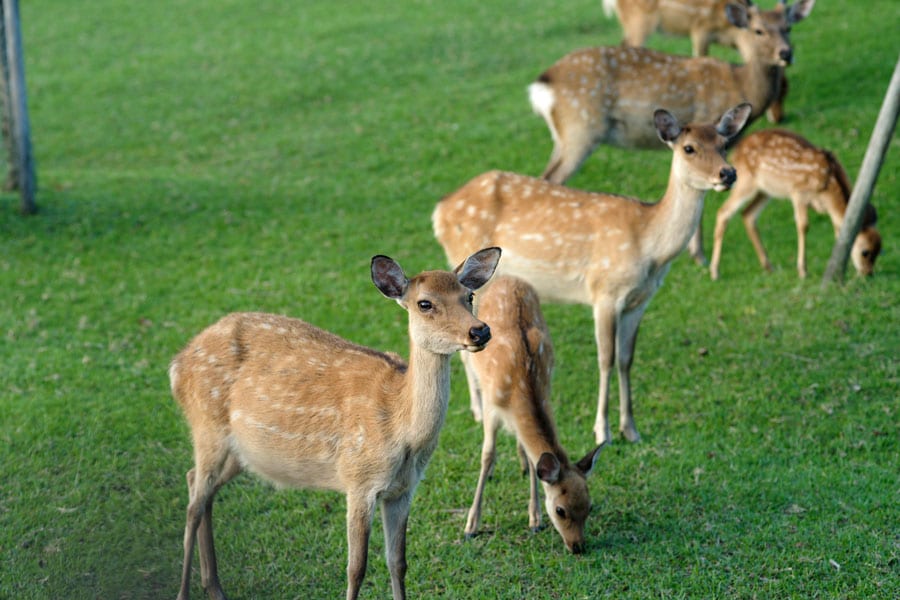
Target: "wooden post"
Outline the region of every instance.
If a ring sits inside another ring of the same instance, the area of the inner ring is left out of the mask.
[[[37,185],[30,138],[30,126],[27,107],[25,79],[18,5],[18,0],[2,0],[3,18],[3,86],[5,115],[4,134],[8,136],[10,171],[9,187],[20,191],[22,200],[21,211],[25,214],[32,214],[36,212],[35,196]]]
[[[885,154],[897,121],[900,104],[900,59],[899,57],[880,111],[858,176],[847,207],[841,229],[823,277],[823,287],[833,281],[843,281],[847,263],[853,243],[861,225],[864,209],[869,200],[883,162]]]

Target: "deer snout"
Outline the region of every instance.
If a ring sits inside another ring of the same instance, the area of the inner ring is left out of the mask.
[[[784,48],[779,51],[779,58],[787,65],[792,64],[792,48]]]
[[[470,328],[469,333],[469,338],[471,345],[476,347],[476,351],[483,349],[491,338],[491,334],[490,327],[486,324],[482,324],[482,325]]]
[[[728,166],[730,167],[723,167],[719,173],[721,182],[726,188],[730,188],[735,182],[737,178],[737,176],[735,168]]]
[[[571,544],[570,549],[573,554],[583,554],[585,551],[585,545],[583,541],[578,541]]]

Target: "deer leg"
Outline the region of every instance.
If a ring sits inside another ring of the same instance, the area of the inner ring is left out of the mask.
[[[413,490],[408,490],[398,498],[382,501],[382,513],[387,563],[391,577],[393,596],[394,600],[401,600],[406,597],[405,584],[405,578],[407,570],[406,551],[406,535],[408,519],[412,498]]]
[[[713,280],[717,280],[719,276],[719,267],[723,240],[728,221],[737,213],[756,192],[753,182],[739,177],[729,196],[716,213],[716,223],[714,233],[714,241],[712,257],[710,265],[710,275]]]
[[[495,458],[496,433],[499,424],[492,411],[489,407],[483,422],[484,435],[481,458],[481,469],[473,501],[468,514],[466,526],[464,532],[466,538],[473,538],[477,533],[480,525],[482,501],[485,485],[493,470]]]
[[[206,543],[212,549],[211,524],[207,511],[212,505],[217,488],[216,482],[220,480],[225,465],[228,460],[228,448],[218,443],[204,444],[195,436],[195,467],[186,473],[189,496],[183,545],[184,553],[181,583],[178,600],[185,600],[189,599],[192,554],[202,520],[207,517],[207,522],[201,533],[201,563],[208,561]],[[216,579],[207,591],[211,598],[224,600],[225,597]]]
[[[598,352],[598,362],[600,374],[599,384],[598,410],[594,428],[595,438],[598,444],[612,441],[611,430],[608,423],[608,406],[610,378],[615,358],[616,314],[613,306],[608,306],[605,302],[594,305],[595,336]]]
[[[797,263],[798,274],[800,278],[805,278],[807,274],[805,248],[806,233],[808,232],[808,212],[806,203],[798,198],[792,199],[794,214],[798,238]]]
[[[784,117],[784,105],[788,89],[788,83],[785,74],[785,70],[779,67],[780,75],[776,97],[768,107],[766,113],[767,119],[772,123],[780,123]]]
[[[706,266],[707,262],[703,248],[703,236],[702,231],[703,227],[702,216],[694,232],[688,243],[688,250],[689,254],[698,265],[702,266]]]
[[[470,407],[473,417],[476,422],[481,422],[483,417],[482,410],[482,404],[480,384],[475,371],[470,362],[469,353],[459,353],[464,366],[468,384],[470,396]]]
[[[553,183],[564,184],[591,153],[595,144],[586,123],[582,123],[571,132],[560,132],[560,140],[556,142],[551,160],[541,177]]]
[[[523,445],[519,442],[517,445],[517,452],[519,460],[521,470],[523,475],[527,475],[529,471],[529,461]]]
[[[355,600],[358,596],[366,572],[368,544],[375,507],[375,499],[364,492],[347,493],[347,526],[348,548],[348,565],[347,569],[348,583],[346,600]]]
[[[624,314],[620,317],[616,335],[616,350],[618,358],[618,366],[620,401],[620,430],[626,439],[631,442],[638,442],[640,437],[633,420],[631,388],[630,383],[630,370],[633,360],[635,345],[640,322],[646,308],[646,303],[632,311]]]
[[[708,34],[701,29],[695,29],[691,31],[690,35],[692,46],[692,56],[696,57],[703,56],[707,56],[709,52],[710,40]]]
[[[756,252],[759,261],[762,267],[767,271],[771,271],[772,267],[758,232],[757,221],[762,210],[768,202],[769,198],[765,194],[759,193],[754,198],[743,210],[742,215],[742,219],[748,236]]]
[[[198,547],[201,571],[201,580],[202,586],[212,600],[225,600],[225,596],[218,578],[216,557],[214,548],[212,518],[213,498],[217,491],[241,471],[240,463],[231,455],[229,454],[218,478],[215,482],[212,494],[206,504],[197,532]]]
[[[527,465],[529,477],[529,487],[530,491],[529,500],[529,526],[532,532],[536,533],[540,530],[542,517],[540,503],[538,484],[538,478],[536,472],[536,467],[528,460]]]

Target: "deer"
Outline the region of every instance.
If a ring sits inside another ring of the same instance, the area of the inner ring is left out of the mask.
[[[497,429],[502,425],[515,435],[529,479],[529,526],[534,533],[540,530],[542,521],[538,485],[539,480],[544,492],[546,509],[552,523],[570,552],[579,554],[585,551],[584,530],[591,507],[587,478],[592,471],[603,445],[598,446],[573,465],[559,442],[550,403],[550,388],[554,356],[549,330],[540,308],[538,295],[530,285],[515,277],[501,276],[495,278],[476,299],[477,315],[491,324],[492,342],[483,352],[464,357],[467,375],[475,379],[469,384],[477,390],[476,402],[481,406],[484,433],[481,457],[481,468],[474,499],[468,514],[465,532],[467,540],[479,532],[483,496],[486,483],[493,473],[496,454]]]
[[[434,233],[451,263],[485,242],[503,247],[504,254],[496,273],[522,278],[534,287],[542,301],[585,304],[592,307],[600,373],[598,407],[594,431],[598,444],[612,439],[607,419],[610,376],[616,356],[618,364],[621,433],[631,442],[640,440],[632,414],[630,373],[638,328],[646,308],[663,281],[676,255],[683,250],[700,219],[706,190],[726,190],[735,182],[735,170],[724,160],[725,144],[737,135],[749,119],[752,107],[744,102],[726,111],[716,122],[681,125],[673,113],[659,108],[653,114],[659,139],[673,151],[667,190],[659,202],[649,203],[618,195],[576,190],[541,179],[496,170],[481,174],[439,201],[432,215]]]
[[[845,170],[832,152],[818,147],[796,133],[780,129],[766,129],[750,134],[736,145],[732,154],[732,161],[737,171],[738,179],[729,196],[717,212],[710,272],[712,280],[718,280],[722,245],[728,221],[740,210],[744,225],[762,267],[771,272],[772,267],[760,238],[757,225],[758,216],[772,197],[791,199],[798,238],[797,267],[799,278],[805,278],[807,274],[805,245],[808,228],[808,209],[829,215],[836,237],[842,225],[852,188]],[[872,204],[867,204],[861,229],[855,239],[851,252],[851,258],[858,275],[865,276],[872,274],[875,262],[881,250],[881,237],[876,227],[877,214]]]
[[[748,8],[754,4],[749,0],[603,0],[603,8],[607,17],[617,16],[624,33],[623,44],[636,47],[644,46],[651,33],[658,30],[670,35],[687,36],[691,39],[692,56],[707,56],[712,42],[735,48],[735,37],[734,26],[729,20],[726,13],[727,3],[734,1]],[[780,78],[778,95],[766,111],[767,118],[774,123],[782,122],[784,111],[783,105],[787,92],[787,82],[783,68],[779,68]],[[779,0],[773,12],[783,13],[788,10],[786,0]]]
[[[408,364],[394,353],[384,353],[353,343],[298,319],[266,313],[231,313],[201,332],[174,358],[169,369],[171,389],[190,427],[194,451],[194,467],[187,472],[189,498],[184,538],[184,557],[179,600],[189,597],[192,553],[198,543],[202,584],[211,599],[223,599],[213,543],[212,511],[215,492],[245,469],[281,487],[334,490],[346,494],[348,555],[346,599],[357,599],[366,570],[368,543],[376,504],[381,505],[386,553],[394,600],[405,598],[406,530],[413,494],[436,447],[448,406],[452,355],[459,351],[476,352],[483,350],[491,338],[490,327],[473,315],[472,294],[490,279],[502,254],[499,248],[485,248],[464,259],[454,271],[426,271],[408,279],[397,261],[379,254],[371,260],[371,279],[383,295],[398,302],[408,313],[410,347]]]

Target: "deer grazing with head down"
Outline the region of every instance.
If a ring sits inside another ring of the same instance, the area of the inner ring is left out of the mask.
[[[743,103],[727,111],[715,124],[693,124],[681,126],[673,114],[658,108],[653,116],[659,138],[674,152],[667,190],[659,202],[650,204],[616,195],[579,191],[531,177],[494,171],[478,176],[440,201],[433,214],[433,228],[451,263],[485,242],[502,246],[505,252],[497,273],[516,276],[532,284],[543,301],[574,302],[592,306],[600,374],[598,411],[594,431],[598,443],[612,439],[607,417],[610,374],[617,355],[620,399],[620,430],[629,441],[640,439],[632,417],[630,372],[638,326],[646,308],[678,253],[682,251],[701,217],[705,192],[710,189],[726,190],[735,182],[735,171],[724,159],[725,144],[744,127],[752,108]]]
[[[836,237],[840,230],[852,189],[850,182],[843,167],[831,152],[817,147],[801,136],[784,130],[772,129],[755,132],[741,140],[733,150],[732,161],[737,171],[738,179],[729,196],[717,212],[710,272],[712,279],[718,279],[722,244],[728,220],[741,210],[745,228],[763,268],[771,271],[771,264],[761,241],[757,227],[757,220],[762,210],[771,198],[788,198],[792,202],[798,238],[797,263],[798,274],[802,279],[807,273],[806,264],[805,239],[808,228],[808,208],[829,215]],[[852,261],[859,275],[870,275],[881,248],[881,237],[876,228],[877,215],[873,205],[866,206],[861,229],[854,242],[851,253]]]
[[[386,297],[396,300],[409,314],[410,359],[408,365],[397,357],[354,344],[295,318],[259,313],[233,313],[201,332],[173,361],[169,370],[171,387],[191,429],[194,449],[194,466],[187,474],[189,500],[184,538],[184,560],[179,600],[189,598],[193,546],[198,542],[202,584],[212,599],[225,599],[219,580],[213,542],[212,509],[215,492],[244,469],[252,471],[281,487],[330,489],[347,494],[348,580],[346,598],[356,598],[365,574],[369,536],[376,504],[381,503],[387,558],[394,600],[405,598],[406,528],[413,493],[436,446],[448,405],[451,355],[459,351],[480,352],[490,339],[490,328],[472,314],[472,295],[490,279],[500,257],[500,249],[487,247],[464,259],[455,272],[428,271],[408,279],[395,261],[382,255],[372,258],[371,272],[374,283]]]
[[[734,40],[745,64],[735,65],[709,57],[680,57],[644,48],[618,47],[594,47],[575,51],[563,57],[528,87],[532,108],[547,121],[553,140],[553,152],[541,177],[557,183],[565,183],[597,145],[605,144],[627,148],[656,148],[656,133],[650,116],[657,107],[665,107],[682,122],[710,122],[736,103],[748,102],[752,105],[751,122],[763,113],[778,93],[778,69],[792,62],[793,52],[789,37],[790,26],[806,17],[812,9],[815,0],[800,0],[787,10],[762,12],[755,8],[732,2],[726,6],[727,18],[735,25]],[[702,247],[702,233],[698,230],[689,247],[690,253],[698,263],[705,263]]]
[[[550,387],[554,356],[549,331],[541,311],[537,294],[531,286],[518,278],[501,276],[495,278],[476,299],[477,315],[491,324],[492,343],[484,352],[463,357],[473,393],[478,394],[471,399],[480,406],[484,431],[480,475],[465,529],[467,538],[476,535],[479,529],[484,488],[494,469],[497,430],[502,424],[515,435],[530,481],[529,525],[535,533],[541,526],[538,480],[543,488],[547,512],[553,525],[570,551],[577,554],[585,551],[584,531],[591,504],[586,478],[591,473],[602,446],[598,446],[573,465],[558,440],[550,403]]]
[[[603,8],[608,18],[616,14],[623,30],[625,45],[636,47],[644,46],[647,38],[655,31],[661,31],[667,34],[690,37],[693,56],[708,56],[710,43],[715,43],[735,48],[736,29],[727,16],[726,6],[733,1],[749,8],[754,3],[749,0],[603,0]],[[770,121],[777,123],[783,119],[783,105],[787,92],[787,83],[783,68],[779,67],[779,86],[777,98],[773,100],[766,112]],[[788,10],[786,0],[779,0],[770,15],[775,18],[783,18]]]

